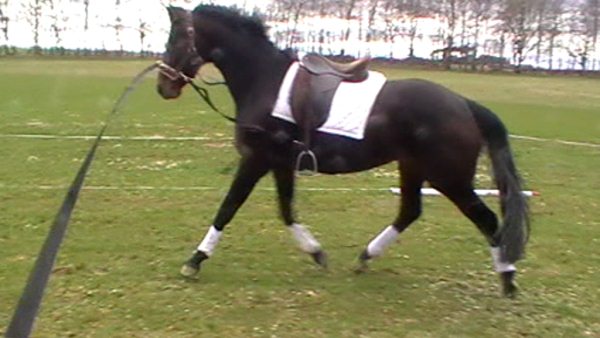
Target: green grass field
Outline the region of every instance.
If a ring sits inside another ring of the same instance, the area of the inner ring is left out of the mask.
[[[485,241],[472,224],[443,197],[426,197],[423,217],[403,234],[399,243],[372,264],[369,273],[356,276],[352,271],[356,258],[369,239],[395,218],[398,199],[384,190],[398,183],[393,165],[353,175],[301,177],[296,203],[301,221],[309,226],[331,256],[329,272],[314,266],[309,257],[299,252],[278,218],[271,177],[264,179],[228,228],[213,258],[206,262],[197,282],[180,279],[178,269],[204,234],[229,184],[238,159],[231,142],[232,126],[199,102],[190,90],[178,101],[165,102],[154,92],[155,80],[148,78],[135,93],[106,133],[112,136],[208,137],[198,141],[145,141],[122,139],[103,141],[75,211],[46,294],[33,336],[38,337],[581,337],[600,337],[600,147],[512,139],[517,163],[528,188],[540,191],[542,195],[531,200],[532,232],[527,258],[519,264],[521,293],[517,300],[502,299]],[[65,193],[92,141],[79,139],[32,139],[13,136],[24,134],[75,136],[96,134],[119,94],[147,61],[66,61],[0,59],[0,332],[4,332],[44,238]],[[436,81],[489,106],[503,119],[512,134],[600,144],[600,80],[588,78],[469,74],[381,68],[391,78],[419,77]],[[224,89],[211,89],[216,104],[228,112],[234,108]],[[484,159],[477,181],[480,188],[492,188]],[[371,189],[366,191],[308,191],[318,187]],[[489,204],[497,211],[497,199],[488,197]]]

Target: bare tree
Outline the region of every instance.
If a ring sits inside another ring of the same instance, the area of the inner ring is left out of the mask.
[[[460,42],[459,46],[468,46],[469,32],[468,23],[469,19],[468,17],[469,7],[468,9],[469,2],[466,0],[462,1],[459,1],[458,12],[458,20],[460,25],[459,29],[461,30],[459,32]]]
[[[355,13],[359,0],[329,0],[328,4],[329,3],[336,12],[337,16],[341,18],[346,21],[346,27],[342,30],[341,35],[341,42],[348,42],[351,32],[352,20],[357,17]],[[341,55],[345,55],[345,50],[343,47],[341,51],[340,50]]]
[[[564,16],[566,12],[566,0],[548,0],[548,8],[545,23],[546,34],[548,43],[546,51],[548,55],[548,68],[553,70],[554,53],[558,36],[562,34],[565,29],[564,26]]]
[[[379,6],[379,5],[382,0],[369,0],[367,6],[367,32],[365,38],[365,42],[370,42],[373,38],[375,34],[374,33],[374,29],[373,27],[375,23],[376,19],[377,10]]]
[[[490,20],[493,16],[494,5],[495,1],[493,0],[469,0],[468,5],[469,9],[470,17],[473,23],[473,36],[474,46],[472,68],[475,71],[478,54],[479,43],[481,32],[482,24]]]
[[[426,16],[427,12],[424,0],[380,0],[379,7],[377,11],[378,16],[376,20],[384,24],[384,28],[380,33],[384,41],[390,44],[390,57],[393,57],[393,52],[395,39],[400,36],[407,38],[409,41],[408,57],[414,57],[414,44],[418,34],[418,29],[419,19]]]
[[[109,26],[113,28],[115,32],[115,37],[117,42],[119,46],[119,54],[123,54],[123,49],[124,51],[123,44],[121,34],[125,27],[123,24],[122,19],[120,14],[122,1],[120,0],[115,0],[115,3],[116,15],[114,23],[110,25]]]
[[[4,0],[0,1],[0,29],[2,32],[3,37],[4,41],[4,44],[3,44],[5,52],[8,54],[9,50],[8,49],[9,43],[8,32],[9,24],[10,20],[8,16],[8,5],[9,1],[7,0]]]
[[[151,32],[150,28],[148,23],[144,21],[142,17],[140,16],[138,25],[137,30],[139,34],[140,44],[140,56],[144,57],[145,49],[145,41],[147,34]]]
[[[81,8],[83,11],[83,28],[86,33],[89,29],[90,9],[90,4],[91,0],[70,0],[68,1],[73,2],[79,4],[81,3],[82,7]]]
[[[565,11],[565,4],[567,0],[536,0],[534,3],[534,10],[536,18],[536,23],[535,27],[536,31],[536,40],[532,47],[536,49],[535,59],[537,64],[540,64],[541,60],[541,56],[545,53],[549,54],[550,60],[553,56],[553,51],[556,41],[557,36],[564,30],[563,24]]]
[[[546,23],[545,21],[547,12],[548,0],[536,0],[537,3],[534,9],[534,12],[536,23],[535,31],[536,41],[534,46],[536,50],[535,58],[536,64],[540,63],[542,52],[542,46],[545,38],[546,28]]]
[[[334,4],[332,0],[314,0],[310,1],[312,12],[320,18],[325,18],[323,17],[330,16],[334,11]],[[320,26],[318,34],[318,52],[322,54],[324,45],[327,44],[326,38],[331,38],[331,32],[324,27]],[[331,54],[332,52],[330,49],[329,51]]]
[[[467,10],[467,0],[442,0],[438,1],[431,1],[430,4],[432,10],[444,23],[444,27],[440,30],[441,38],[445,41],[445,46],[442,50],[443,54],[443,61],[445,69],[450,69],[451,58],[451,54],[455,46],[455,43],[457,26],[461,19],[466,16]],[[465,36],[466,25],[463,25],[461,31],[461,36]]]
[[[51,21],[50,26],[55,39],[55,46],[60,48],[62,44],[62,34],[67,28],[67,24],[68,18],[64,11],[64,7],[61,0],[45,0],[49,10],[48,15]],[[64,49],[61,48],[61,54],[64,54]]]
[[[296,42],[297,30],[300,20],[306,7],[306,2],[294,0],[274,0],[269,11],[270,15],[270,19],[282,22],[288,22],[287,31],[285,35],[286,37],[285,48],[293,48]]]
[[[440,33],[443,35],[442,38],[445,42],[445,50],[443,53],[443,62],[446,69],[450,69],[450,64],[451,50],[454,46],[454,42],[457,18],[457,0],[441,0],[443,1],[433,2],[433,9],[436,14],[440,17],[444,19],[446,23],[445,29],[440,29]]]
[[[395,39],[400,33],[400,26],[401,21],[400,16],[400,7],[398,3],[394,0],[384,0],[382,4],[381,18],[384,23],[383,37],[384,41],[390,46],[389,55],[390,58],[393,58],[393,51],[394,47]]]
[[[402,15],[405,26],[403,30],[403,35],[409,39],[409,57],[414,57],[414,48],[415,40],[418,36],[418,29],[419,19],[427,16],[428,12],[425,0],[400,0],[399,3],[400,14]]]
[[[570,39],[569,44],[566,49],[570,56],[576,59],[582,70],[586,70],[590,54],[595,50],[598,36],[598,0],[583,0],[583,1],[572,4],[571,15],[569,22],[569,27]]]
[[[343,15],[343,17],[346,21],[348,26],[347,27],[342,41],[347,41],[349,38],[351,30],[351,21],[354,17],[354,12],[356,7],[358,3],[358,0],[338,0],[340,1],[335,1],[339,7]]]
[[[29,0],[22,3],[22,10],[27,22],[31,26],[33,35],[34,45],[34,53],[38,54],[41,53],[41,49],[39,45],[41,20],[43,0]]]
[[[537,32],[536,28],[537,22],[536,7],[539,1],[537,0],[503,0],[498,15],[498,19],[501,23],[496,33],[505,34],[511,39],[513,54],[513,61],[516,65],[515,71],[519,74],[523,62],[527,54],[531,49],[530,42]]]
[[[84,30],[87,31],[88,31],[89,27],[89,12],[90,0],[83,0],[84,12]]]
[[[585,3],[585,8],[588,13],[588,16],[590,16],[591,26],[590,28],[592,37],[592,45],[595,50],[598,40],[598,36],[600,28],[600,0],[587,0]]]

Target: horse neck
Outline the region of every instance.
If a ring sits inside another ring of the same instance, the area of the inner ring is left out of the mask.
[[[223,48],[225,57],[221,60],[215,61],[215,65],[222,73],[226,81],[231,94],[236,104],[237,112],[246,110],[247,106],[251,105],[255,106],[258,101],[266,102],[272,99],[272,104],[274,104],[280,84],[288,68],[293,61],[291,57],[272,46],[267,46],[262,49],[241,52],[233,48],[229,49]]]

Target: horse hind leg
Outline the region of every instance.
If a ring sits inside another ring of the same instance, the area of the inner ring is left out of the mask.
[[[420,190],[424,181],[417,170],[411,170],[409,166],[401,164],[401,196],[400,211],[393,224],[382,230],[376,237],[371,240],[367,246],[359,256],[359,266],[354,270],[358,273],[364,272],[368,267],[367,262],[374,258],[382,255],[386,248],[390,246],[404,230],[405,230],[421,215],[422,209],[421,194]]]
[[[463,214],[473,222],[484,236],[490,246],[490,250],[495,271],[499,274],[502,285],[503,294],[508,297],[515,297],[518,290],[514,280],[516,272],[516,267],[512,264],[505,263],[500,260],[499,240],[496,235],[498,232],[498,220],[496,214],[486,206],[486,205],[475,193],[471,185],[467,187],[455,189],[450,189],[441,187],[434,185],[434,187],[446,195],[459,209]]]

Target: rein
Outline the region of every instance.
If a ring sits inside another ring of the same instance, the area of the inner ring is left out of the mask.
[[[172,81],[182,80],[188,84],[190,84],[192,87],[209,107],[220,115],[224,118],[234,123],[237,123],[237,120],[233,117],[227,115],[220,111],[215,105],[210,97],[207,89],[199,86],[194,82],[192,78],[161,61],[157,61],[156,64],[159,69],[160,73],[168,78]],[[207,85],[214,85],[223,84],[225,83],[207,83]]]

